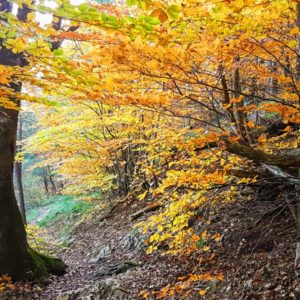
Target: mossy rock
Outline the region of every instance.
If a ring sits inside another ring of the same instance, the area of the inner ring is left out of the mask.
[[[29,248],[28,251],[29,254],[32,262],[32,266],[31,271],[33,279],[38,280],[42,280],[46,278],[51,274],[57,275],[61,275],[65,274],[67,266],[66,265],[61,259],[56,258],[42,254],[41,254],[37,252],[31,248]]]

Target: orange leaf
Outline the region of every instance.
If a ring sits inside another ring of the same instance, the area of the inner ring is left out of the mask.
[[[160,21],[161,23],[165,22],[168,18],[168,16],[166,12],[160,8],[153,10],[151,14],[152,17],[157,17]]]

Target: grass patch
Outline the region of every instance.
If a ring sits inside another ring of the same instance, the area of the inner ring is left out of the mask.
[[[44,201],[42,206],[28,209],[27,214],[27,219],[30,224],[35,224],[41,227],[46,228],[50,227],[57,233],[58,237],[64,239],[68,237],[72,232],[76,223],[92,209],[93,203],[89,201],[79,200],[70,195],[55,195],[50,197]]]
[[[26,216],[26,218],[28,222],[28,223],[32,223],[39,217],[40,213],[40,208],[38,207],[33,207],[35,208],[27,209]]]

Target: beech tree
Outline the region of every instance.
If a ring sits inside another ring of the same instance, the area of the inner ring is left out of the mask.
[[[0,105],[0,206],[0,274],[3,275],[7,274],[15,280],[33,278],[41,278],[46,276],[52,272],[60,274],[64,272],[65,266],[63,262],[57,259],[48,257],[37,253],[28,246],[24,223],[19,209],[16,200],[13,183],[13,177],[14,159],[16,152],[16,141],[18,121],[18,108],[20,105],[20,100],[14,95],[22,90],[22,82],[16,79],[12,76],[9,80],[4,77],[1,82],[7,86],[9,91],[2,88],[1,95],[2,100],[5,96],[13,107],[6,105]],[[22,68],[28,64],[27,60],[23,53],[15,53],[10,49],[5,46],[5,40],[2,37],[0,47],[0,64],[2,68],[5,67],[11,68],[18,67]],[[4,0],[0,4],[0,17],[1,26],[5,27],[9,26],[6,21],[2,16],[12,13],[12,2]],[[18,9],[17,19],[23,23],[26,19],[31,10],[25,5]]]
[[[145,11],[159,23],[152,21],[153,29],[147,32],[142,26],[136,31],[121,27],[106,34],[105,28],[87,26],[91,32],[61,33],[60,37],[70,41],[76,41],[79,51],[74,47],[71,53],[61,53],[61,57],[65,57],[65,67],[68,71],[57,76],[52,74],[52,84],[60,88],[72,104],[39,121],[44,128],[32,141],[30,149],[37,153],[47,153],[48,163],[55,162],[59,167],[58,171],[69,180],[69,187],[75,191],[74,186],[97,188],[111,187],[121,173],[125,173],[120,166],[128,166],[127,160],[122,157],[125,149],[131,148],[140,159],[130,161],[139,171],[133,174],[131,182],[137,182],[147,190],[141,191],[140,200],[150,195],[161,201],[166,210],[145,223],[145,229],[159,229],[150,240],[155,250],[160,243],[168,241],[171,251],[195,250],[197,237],[188,223],[196,216],[199,207],[225,200],[229,203],[234,200],[241,188],[268,189],[273,200],[282,194],[277,187],[279,181],[285,190],[295,190],[298,180],[294,168],[299,166],[299,156],[292,148],[297,148],[299,115],[298,37],[299,33],[297,18],[299,5],[290,1],[268,1],[262,2],[250,1],[227,1],[219,3],[212,1],[195,1],[187,3],[168,4],[163,1],[129,1],[134,7],[130,14],[139,16]],[[128,11],[107,5],[106,9],[119,18],[126,15]],[[298,224],[297,199],[287,203]],[[66,119],[73,120],[72,127],[60,121]],[[52,92],[53,97],[59,99],[63,94]],[[49,78],[43,78],[40,83],[46,85]],[[63,134],[48,134],[58,131],[59,125]],[[67,142],[61,141],[64,135],[69,135]],[[88,15],[91,7],[82,7]],[[70,72],[75,66],[78,73]],[[258,17],[253,23],[253,15]]]

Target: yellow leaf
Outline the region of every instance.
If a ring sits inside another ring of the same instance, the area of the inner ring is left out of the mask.
[[[35,13],[34,12],[30,12],[27,16],[27,20],[30,21],[34,20],[35,18]]]
[[[221,235],[220,234],[216,234],[211,237],[216,241],[220,241],[221,239]]]
[[[218,276],[217,274],[217,279],[221,281],[225,280],[224,279],[224,275],[223,274],[219,274]]]
[[[140,290],[139,296],[140,296],[146,299],[147,298],[149,297],[149,292],[148,292],[144,290],[142,290],[141,292]]]
[[[201,239],[205,239],[207,235],[207,230],[204,230],[201,234]]]
[[[140,200],[144,200],[148,192],[147,189],[143,194],[139,195],[138,198]]]
[[[208,291],[203,289],[199,291],[199,294],[202,296],[204,296],[207,292]]]
[[[294,27],[289,33],[291,35],[299,34],[300,31],[298,27]]]
[[[288,132],[290,132],[288,133],[293,132],[293,128],[291,126],[287,126],[284,130],[281,131]]]

